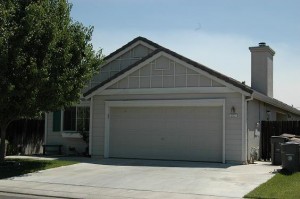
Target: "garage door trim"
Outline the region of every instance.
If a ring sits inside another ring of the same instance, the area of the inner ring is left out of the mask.
[[[222,156],[222,162],[225,163],[225,108],[225,99],[199,99],[197,100],[142,100],[120,101],[105,101],[105,124],[104,147],[104,157],[107,158],[109,157],[109,151],[110,117],[110,108],[113,107],[184,107],[190,107],[209,106],[207,107],[216,106],[221,106],[223,109],[223,117],[222,115],[223,120],[222,137],[223,137],[222,142],[222,151],[223,149]]]

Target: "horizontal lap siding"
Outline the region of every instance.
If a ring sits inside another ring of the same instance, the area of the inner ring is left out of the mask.
[[[300,120],[299,116],[293,114],[288,112],[288,111],[281,109],[265,103],[261,101],[255,99],[253,100],[248,102],[248,113],[247,111],[248,117],[247,131],[248,141],[248,159],[250,159],[250,153],[252,148],[257,148],[255,149],[261,150],[260,141],[260,137],[263,135],[260,135],[261,129],[261,121],[278,121],[277,114],[278,112],[282,115],[284,115],[286,120]],[[287,114],[290,114],[291,118],[287,118]],[[268,110],[270,114],[268,119],[267,112]],[[259,155],[261,155],[261,151],[260,150]]]
[[[103,156],[104,152],[104,133],[105,109],[105,105],[104,100],[97,96],[94,96],[93,99],[93,114],[92,119],[93,117],[92,126],[92,155],[97,156]]]
[[[48,135],[47,133],[47,144],[61,144],[61,139],[60,141],[61,133],[59,132],[53,132],[53,113],[51,112],[52,113],[48,113],[48,117],[46,118],[48,118],[47,131]]]
[[[112,100],[118,101],[121,100],[180,100],[203,99],[225,99],[226,103],[225,115],[226,135],[226,161],[231,161],[242,162],[242,95],[238,93],[230,93],[228,94],[170,94],[148,95],[125,95],[103,96],[94,96],[93,103],[94,101],[93,107],[94,111],[93,112],[93,144],[92,155],[103,156],[104,154],[104,127],[105,119],[104,115],[105,111],[105,101]],[[230,118],[230,112],[233,105],[237,114],[238,112],[238,118]]]
[[[69,147],[75,147],[76,150],[81,153],[81,152],[85,152],[86,144],[81,138],[63,138],[61,132],[53,132],[53,114],[51,111],[47,116],[47,136],[45,145],[46,144],[50,144],[48,145],[55,144],[59,144],[63,145],[62,150],[62,151],[64,154],[68,154],[69,152]]]

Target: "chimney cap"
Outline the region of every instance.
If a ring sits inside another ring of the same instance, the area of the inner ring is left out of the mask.
[[[250,49],[251,53],[258,52],[268,52],[273,56],[275,55],[275,51],[268,46],[267,46],[265,42],[260,42],[258,45],[260,46],[249,47],[249,51]]]
[[[261,47],[266,46],[266,43],[264,42],[260,42],[259,45]]]

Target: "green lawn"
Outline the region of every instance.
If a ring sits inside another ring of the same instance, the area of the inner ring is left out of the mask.
[[[300,197],[300,172],[298,172],[291,175],[287,175],[279,173],[275,175],[275,176],[265,183],[264,183],[243,197],[248,198],[274,198],[295,199],[299,199]]]
[[[22,159],[6,159],[4,163],[0,163],[0,179],[2,179],[21,175],[29,173],[38,171],[57,167],[70,165],[78,163],[73,161],[53,160],[42,160]]]

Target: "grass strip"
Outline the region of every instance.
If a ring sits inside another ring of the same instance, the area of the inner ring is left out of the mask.
[[[300,197],[300,172],[295,173],[291,174],[285,173],[279,173],[266,182],[262,184],[246,195],[243,197],[248,198],[262,198],[267,199],[272,198],[272,199],[276,198],[295,199],[299,199]]]
[[[26,174],[29,173],[36,172],[42,170],[64,166],[72,165],[78,163],[74,161],[56,160],[42,160],[22,159],[7,159],[2,163],[0,163],[0,179],[8,178]]]

